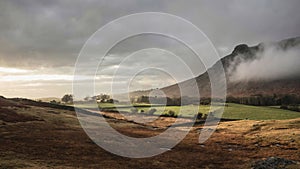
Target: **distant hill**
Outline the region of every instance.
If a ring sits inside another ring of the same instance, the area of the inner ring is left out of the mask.
[[[60,104],[54,104],[46,102],[32,100],[24,98],[6,98],[2,96],[0,96],[0,107],[13,107],[28,108],[29,106],[46,107],[60,109],[73,111],[74,109],[74,107],[72,106]]]
[[[56,97],[48,97],[44,98],[41,98],[35,99],[36,101],[49,102],[55,100],[57,102],[61,102],[61,99]]]

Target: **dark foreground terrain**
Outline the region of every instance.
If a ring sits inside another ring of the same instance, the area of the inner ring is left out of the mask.
[[[207,142],[203,144],[198,143],[199,130],[201,129],[201,125],[196,125],[193,129],[183,141],[171,150],[163,154],[151,158],[139,159],[133,159],[120,157],[107,152],[91,141],[80,126],[74,112],[71,108],[67,107],[52,106],[48,104],[39,104],[24,100],[8,100],[2,97],[0,100],[0,168],[6,169],[11,168],[121,168],[224,168],[252,168],[267,167],[300,168],[299,162],[300,160],[300,119],[274,121],[254,121],[246,120],[226,122],[221,122],[217,130]],[[107,121],[115,128],[125,134],[136,137],[148,137],[157,134],[163,130],[166,125],[175,119],[162,117],[154,123],[148,125],[155,125],[159,129],[151,127],[137,124],[126,121],[111,113],[106,113],[106,115],[115,118],[107,118]]]

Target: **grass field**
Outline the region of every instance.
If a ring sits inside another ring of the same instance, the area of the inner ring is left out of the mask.
[[[222,117],[228,119],[238,119],[261,120],[274,120],[289,119],[300,118],[300,112],[293,111],[280,109],[279,107],[257,106],[253,106],[238,104],[228,103],[224,108],[224,112]],[[181,106],[169,106],[165,107],[158,105],[153,105],[143,104],[134,105],[138,110],[138,112],[144,111],[145,112],[152,108],[157,109],[156,115],[164,114],[171,110],[178,114],[181,109],[181,115],[184,117],[189,117],[193,116],[193,110],[196,111],[206,114],[210,111],[210,105],[199,105],[201,106],[190,105],[179,107]],[[102,108],[116,110],[116,106],[119,111],[126,111],[130,112],[130,107],[123,105],[116,105],[109,103],[101,103],[100,106]],[[75,105],[82,108],[96,108],[97,104],[85,104],[81,105]],[[212,109],[216,109],[219,107],[217,106]]]
[[[85,125],[81,126],[75,112],[69,107],[61,105],[54,105],[21,100],[7,102],[3,98],[1,105],[7,105],[0,108],[0,169],[25,168],[30,168],[34,169],[43,168],[50,168],[57,169],[66,168],[70,169],[77,168],[122,168],[126,169],[137,168],[156,168],[160,169],[169,168],[252,168],[253,162],[270,157],[283,157],[289,160],[300,161],[299,153],[300,141],[300,118],[289,120],[269,120],[261,121],[247,120],[229,121],[220,123],[217,129],[205,143],[199,144],[199,132],[203,132],[203,125],[195,125],[178,145],[174,148],[168,147],[169,151],[155,157],[134,159],[119,157],[112,153],[110,153],[101,148],[90,139],[97,135],[102,140],[111,145],[129,144],[135,146],[129,142],[124,143],[122,139],[117,135],[111,135],[111,131],[102,126],[104,122],[92,123],[98,126]],[[112,118],[107,118],[105,122],[118,132],[134,139],[140,138],[145,139],[154,137],[164,133],[168,127],[173,123],[175,119],[167,118],[153,118],[154,122],[144,123],[135,120],[131,121],[122,120],[122,115],[108,112],[102,114]],[[230,104],[226,111],[230,110],[235,111],[234,115],[242,115],[239,110],[252,112],[252,110],[260,110],[253,113],[261,113],[265,108],[268,115],[278,109],[268,107],[258,107]],[[186,130],[185,122],[189,122],[191,120],[184,119],[178,122],[184,125],[174,126],[174,133],[168,138],[163,138],[162,142],[178,138],[176,130]],[[91,138],[83,129],[83,126],[91,132],[96,134]],[[166,149],[165,142],[161,143],[157,142],[157,148]],[[81,117],[84,120],[89,120],[88,115],[83,113]],[[178,110],[181,107],[171,106],[166,109]],[[209,106],[199,106],[202,111],[208,110]],[[139,109],[145,108],[150,105],[139,105]],[[111,104],[102,104],[107,108],[111,107]],[[300,168],[298,164],[289,168]],[[191,109],[191,106],[184,106],[183,108]],[[198,110],[198,106],[193,106]],[[96,116],[91,116],[91,118],[96,118]],[[287,114],[292,112],[284,112]]]

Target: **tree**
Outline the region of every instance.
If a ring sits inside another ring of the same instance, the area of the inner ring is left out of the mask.
[[[98,102],[104,103],[108,102],[111,98],[110,95],[106,94],[99,94],[101,95],[97,95],[90,98],[93,100],[96,100]]]
[[[65,94],[62,98],[62,100],[61,98],[62,102],[69,103],[73,103],[73,95],[69,94]]]

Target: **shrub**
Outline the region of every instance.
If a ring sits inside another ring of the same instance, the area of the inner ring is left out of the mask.
[[[298,111],[299,112],[300,111],[298,105],[290,105],[289,107],[288,105],[288,110],[294,111]]]
[[[280,109],[288,109],[288,106],[284,105],[282,105],[281,104]]]
[[[134,107],[130,109],[131,113],[138,113],[138,109]]]
[[[55,104],[61,104],[61,102],[53,100],[48,103]]]
[[[168,117],[177,117],[176,112],[172,110],[168,110],[168,112],[164,114],[163,115],[163,116]]]
[[[175,111],[171,110],[170,111],[169,109],[168,114],[170,117],[175,117],[175,113],[176,115]]]
[[[58,103],[54,100],[50,101],[51,104],[56,104]],[[40,100],[39,102],[41,102]]]
[[[154,108],[152,109],[150,109],[147,113],[147,114],[152,115],[158,110]]]
[[[203,114],[200,112],[198,112],[195,116],[197,120],[203,119],[202,118]]]

